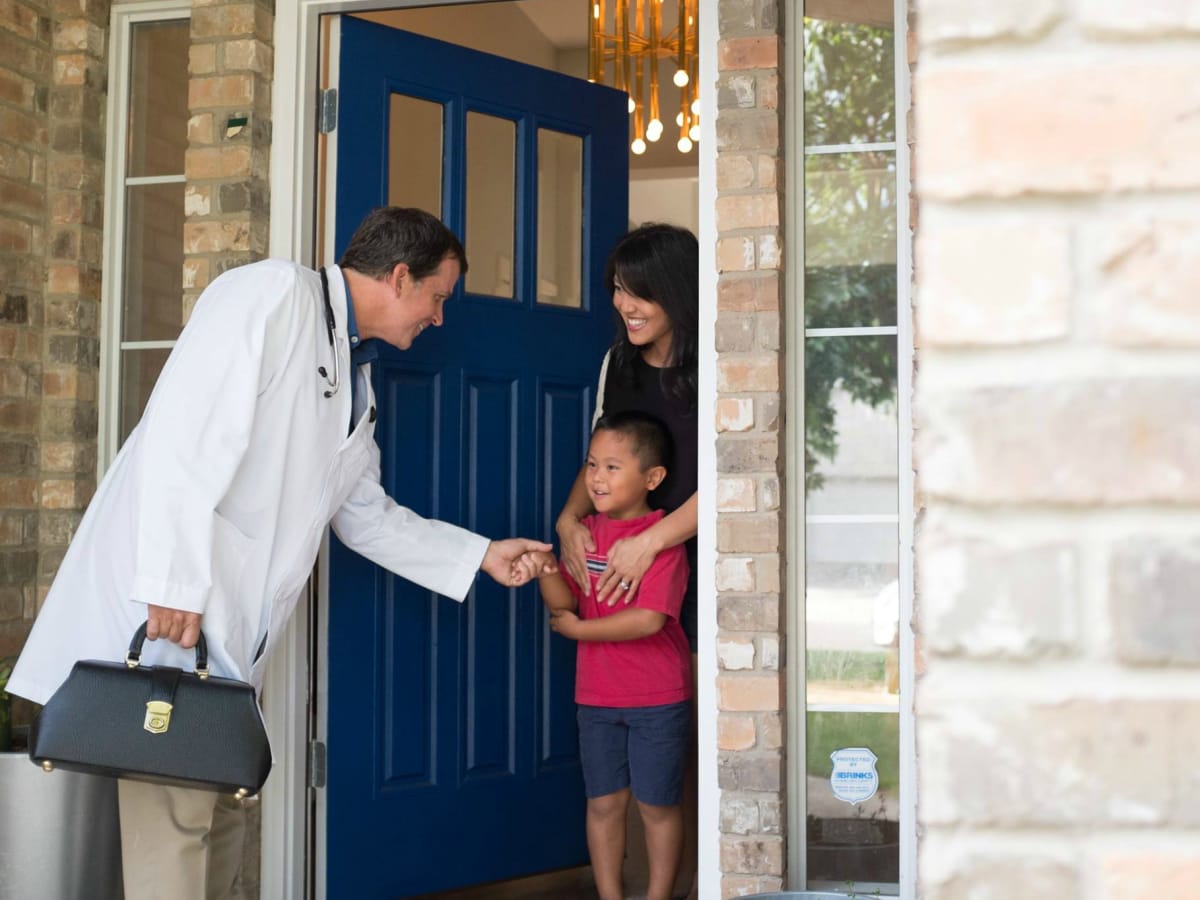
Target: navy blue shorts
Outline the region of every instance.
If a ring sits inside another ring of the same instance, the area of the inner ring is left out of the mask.
[[[594,798],[608,795],[630,787],[635,798],[642,803],[658,806],[676,806],[681,803],[685,769],[692,732],[690,701],[650,707],[614,708],[579,705],[577,714],[580,742],[580,754],[587,798]]]

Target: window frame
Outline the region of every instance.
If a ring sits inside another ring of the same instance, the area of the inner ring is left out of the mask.
[[[160,176],[128,176],[126,138],[129,126],[133,32],[137,25],[190,19],[190,2],[186,0],[140,0],[114,3],[111,12],[108,70],[107,124],[104,185],[104,217],[102,237],[101,335],[99,375],[97,478],[101,479],[120,448],[121,391],[123,350],[170,349],[176,341],[122,341],[125,279],[125,230],[127,225],[126,188],[132,185],[148,184],[185,183],[185,173]]]
[[[787,548],[787,659],[795,662],[787,667],[787,740],[789,765],[787,831],[787,867],[790,889],[833,891],[833,887],[808,882],[807,861],[806,729],[808,706],[806,678],[806,524],[837,520],[841,516],[807,515],[804,482],[805,341],[808,337],[877,334],[895,335],[897,343],[897,517],[872,515],[871,519],[898,522],[899,629],[899,711],[900,827],[899,898],[911,900],[916,896],[917,854],[917,781],[914,709],[913,705],[915,634],[911,626],[915,586],[913,557],[915,480],[912,465],[912,368],[914,360],[912,301],[913,233],[910,222],[911,164],[907,117],[912,102],[908,62],[908,10],[906,0],[893,0],[895,117],[895,142],[885,147],[895,151],[897,306],[897,325],[875,328],[805,328],[804,315],[787,316],[784,396],[797,413],[786,417],[787,471],[799,489],[786,492]],[[785,113],[791,151],[787,163],[792,187],[785,197],[785,213],[791,234],[805,234],[805,151],[803,90],[787,91]],[[803,85],[804,18],[802,9],[785,19],[785,79],[788,84]],[[785,289],[791,308],[804,309],[805,244],[802,238],[785,247]],[[882,145],[853,145],[855,151]]]

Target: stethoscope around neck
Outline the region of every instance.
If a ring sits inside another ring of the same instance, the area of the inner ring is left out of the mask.
[[[329,387],[323,393],[324,398],[332,398],[338,391],[340,387],[340,360],[334,341],[335,319],[331,302],[328,280],[325,267],[321,267],[319,271],[322,284],[324,309],[329,343],[332,352],[334,373],[331,380],[325,366],[319,366],[318,371],[321,377],[324,378]]]

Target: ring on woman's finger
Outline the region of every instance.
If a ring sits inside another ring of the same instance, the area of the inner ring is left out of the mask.
[[[630,589],[630,583],[623,580],[619,582],[619,588],[624,591]]]

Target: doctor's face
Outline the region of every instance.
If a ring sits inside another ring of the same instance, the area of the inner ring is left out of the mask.
[[[390,306],[380,337],[398,349],[407,350],[423,330],[430,326],[440,326],[444,319],[443,305],[452,293],[460,272],[460,266],[456,259],[449,257],[443,260],[438,268],[423,279],[414,280],[405,266],[398,267],[392,276],[392,285],[396,295],[395,303]]]

